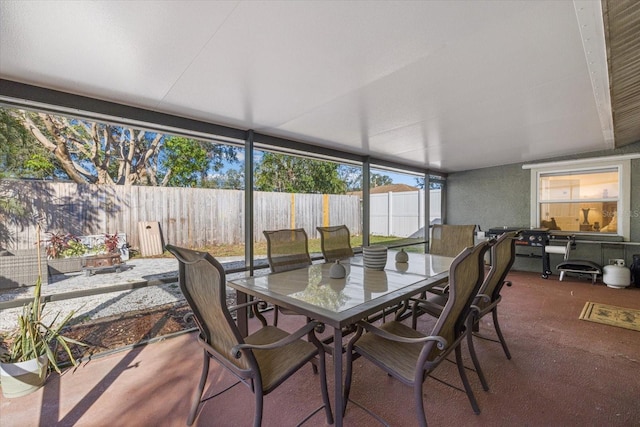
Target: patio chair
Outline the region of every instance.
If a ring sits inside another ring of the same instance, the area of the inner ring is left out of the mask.
[[[353,257],[354,253],[350,241],[350,231],[346,225],[338,225],[340,226],[316,227],[321,237],[321,248],[324,258],[327,263],[342,259]]]
[[[479,325],[479,320],[487,314],[492,313],[495,330],[507,358],[511,359],[510,353],[499,325],[497,307],[501,300],[501,291],[504,285],[511,286],[511,282],[505,280],[515,260],[515,239],[518,232],[509,232],[501,234],[491,247],[491,255],[492,265],[479,290],[478,294],[473,301],[474,311],[472,312],[474,329]],[[448,294],[436,296],[428,300],[415,300],[412,308],[413,316],[413,325],[415,329],[418,312],[425,313],[437,318],[441,315],[448,298]],[[469,332],[468,337],[469,348],[473,347],[473,334]],[[482,379],[483,384],[487,382]]]
[[[362,355],[393,377],[408,385],[413,386],[418,425],[427,426],[423,400],[423,382],[451,352],[455,352],[457,367],[467,395],[475,413],[479,415],[480,411],[466,375],[462,360],[460,345],[468,331],[470,324],[468,319],[471,309],[471,303],[481,284],[484,276],[483,257],[490,243],[485,241],[473,247],[467,248],[456,257],[450,268],[450,295],[441,315],[428,336],[398,321],[387,322],[378,327],[363,321],[358,321],[356,332],[347,345],[346,372],[344,403],[346,409],[351,387],[354,354]],[[480,369],[474,357],[476,369]]]
[[[474,237],[475,225],[462,225],[434,224],[431,230],[431,234],[429,244],[429,253],[432,255],[438,255],[450,257],[455,257],[466,248],[474,245]],[[443,294],[447,292],[448,284],[432,288],[430,292],[436,294]],[[426,299],[426,294],[422,293],[421,298]]]
[[[474,235],[475,225],[459,225],[433,224],[429,245],[429,253],[433,255],[440,255],[450,257],[456,257],[461,251],[470,246],[474,246]]]
[[[179,281],[180,287],[192,311],[200,333],[198,339],[199,343],[203,349],[204,359],[201,377],[193,397],[193,401],[186,424],[192,426],[201,403],[225,391],[241,382],[249,387],[255,395],[254,427],[261,426],[263,406],[263,396],[272,391],[303,366],[317,357],[320,370],[321,391],[328,424],[333,424],[333,417],[328,397],[324,348],[312,331],[319,323],[311,322],[291,334],[268,324],[255,307],[258,300],[228,308],[226,302],[226,288],[225,273],[220,263],[208,253],[167,245],[166,249],[172,253],[179,261]],[[203,399],[202,397],[209,370],[210,357],[238,378],[238,382],[216,395]],[[241,307],[252,307],[256,315],[262,323],[262,328],[243,338],[230,313]],[[308,336],[309,342],[300,338]],[[312,415],[320,411],[320,406]]]
[[[305,267],[312,264],[308,249],[308,238],[304,229],[299,228],[297,229],[265,230],[263,233],[267,241],[267,255],[270,268],[273,273],[281,272]],[[274,311],[274,325],[277,326],[278,320],[278,312],[285,314],[300,314],[293,311],[285,309],[281,307],[277,307]]]

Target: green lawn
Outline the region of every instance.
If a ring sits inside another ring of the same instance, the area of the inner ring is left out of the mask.
[[[196,249],[211,253],[215,257],[244,256],[244,245],[236,244],[238,245],[210,245]],[[417,239],[404,239],[393,236],[371,236],[371,244],[387,244],[391,243],[395,246],[398,245],[416,243]],[[321,253],[321,242],[319,238],[317,239],[309,239],[308,244],[310,253]],[[254,254],[257,256],[266,256],[267,253],[266,242],[259,242],[254,245]],[[351,244],[353,248],[362,247],[362,236],[351,236]],[[424,252],[421,245],[419,247],[413,246],[404,249],[409,252]],[[162,256],[171,257],[172,255],[167,252]]]

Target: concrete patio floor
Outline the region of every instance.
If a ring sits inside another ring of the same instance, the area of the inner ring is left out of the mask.
[[[536,273],[511,272],[513,286],[504,290],[500,313],[501,325],[513,357],[507,360],[499,344],[481,339],[476,340],[480,360],[490,385],[490,392],[483,391],[474,372],[468,373],[482,412],[474,415],[465,394],[429,378],[424,385],[427,418],[431,426],[463,425],[468,426],[574,426],[640,426],[640,332],[579,320],[578,316],[587,301],[640,309],[640,288],[610,289],[600,283],[592,286],[587,279],[568,278],[559,283],[556,275],[545,281]],[[16,399],[0,398],[0,426],[184,426],[193,393],[200,374],[202,356],[193,333],[89,361],[61,376],[52,374],[44,387],[31,395]],[[355,362],[352,398],[396,426],[416,426],[412,391],[361,358]],[[305,367],[265,398],[264,426],[293,426],[321,404],[318,379]],[[241,385],[203,405],[195,426],[250,426],[252,422],[254,404],[251,392]],[[210,395],[233,383],[234,378],[213,362],[207,389]],[[351,403],[345,417],[345,426],[368,426],[378,424],[373,417]],[[460,385],[455,364],[443,363],[435,373],[436,377]],[[281,326],[286,329],[295,328],[302,318],[298,316],[280,316]],[[481,324],[481,333],[494,336],[489,315]],[[318,412],[306,425],[326,426],[323,414]],[[418,328],[427,332],[434,321],[423,315]],[[328,357],[329,386],[332,394],[332,358]]]

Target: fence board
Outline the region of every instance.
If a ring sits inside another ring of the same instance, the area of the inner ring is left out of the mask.
[[[132,248],[139,248],[138,222],[159,222],[164,243],[196,247],[218,244],[244,244],[244,191],[232,190],[131,186],[113,186],[81,185],[70,183],[12,180],[0,180],[0,195],[15,197],[27,208],[28,216],[22,224],[7,220],[3,224],[6,231],[0,234],[0,246],[15,249],[32,249],[36,239],[34,216],[42,216],[43,232],[67,232],[77,235],[91,235],[107,233],[125,233]],[[305,228],[311,238],[318,237],[316,227],[323,225],[323,194],[298,194],[254,192],[254,241],[264,241],[263,230],[272,229],[291,228],[292,214],[295,218],[295,226]],[[358,196],[332,195],[328,199],[331,225],[346,224],[353,234],[361,234],[361,208]]]

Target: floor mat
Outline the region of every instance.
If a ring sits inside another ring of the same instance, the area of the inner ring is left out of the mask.
[[[591,302],[587,302],[584,307],[580,315],[579,319],[610,325],[633,330],[640,331],[640,310],[626,308]]]

